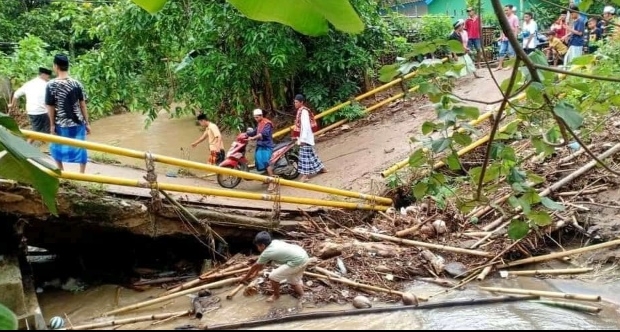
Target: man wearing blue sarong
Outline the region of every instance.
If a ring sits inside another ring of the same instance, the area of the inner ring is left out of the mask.
[[[272,122],[263,116],[263,111],[260,109],[255,109],[253,112],[254,119],[257,121],[257,125],[256,129],[248,133],[249,140],[256,140],[256,145],[255,160],[256,170],[262,173],[266,171],[271,176],[273,176],[273,171],[269,164],[272,154],[274,145],[272,136],[273,132],[273,126]]]
[[[53,69],[57,76],[56,78],[48,82],[46,89],[45,100],[50,120],[50,128],[51,134],[73,139],[82,140],[86,140],[86,135],[90,133],[90,128],[88,120],[88,114],[86,106],[86,96],[82,84],[69,76],[69,60],[67,56],[61,54],[54,56]],[[63,166],[63,162],[74,163],[80,163],[80,172],[84,174],[88,158],[86,149],[54,143],[50,145],[50,154],[56,162],[59,169],[64,170]]]

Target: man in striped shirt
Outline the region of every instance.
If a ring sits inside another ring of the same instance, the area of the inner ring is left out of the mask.
[[[55,56],[54,61],[53,68],[58,76],[47,84],[45,100],[51,124],[50,128],[51,134],[54,134],[73,139],[82,140],[86,140],[86,135],[90,133],[90,126],[88,120],[88,114],[86,106],[86,96],[82,84],[69,76],[69,60],[67,56],[60,54]],[[80,172],[84,174],[88,158],[86,149],[60,144],[50,144],[50,153],[56,162],[59,169],[64,170],[63,166],[63,162],[74,163],[80,163]]]

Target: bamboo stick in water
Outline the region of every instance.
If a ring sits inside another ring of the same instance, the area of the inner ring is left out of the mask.
[[[563,302],[559,301],[545,300],[538,300],[534,302],[566,309],[584,312],[591,313],[599,313],[603,308],[593,306],[585,305],[578,303]]]
[[[238,264],[224,269],[219,272],[213,271],[210,273],[206,273],[195,279],[185,283],[181,285],[166,291],[158,297],[164,297],[196,286],[214,279],[227,277],[241,273],[249,271],[249,267],[245,269],[246,264]]]
[[[593,268],[570,268],[566,269],[561,269],[539,270],[534,270],[512,271],[507,271],[507,275],[519,276],[546,275],[551,275],[574,274],[584,273],[588,272],[593,271]]]
[[[609,247],[620,245],[620,239],[616,240],[586,247],[560,252],[539,256],[532,257],[520,260],[515,261],[505,264],[501,265],[500,268],[503,268],[527,264],[540,262],[572,255],[586,252]]]
[[[104,322],[100,322],[75,326],[64,329],[67,330],[87,330],[106,327],[116,326],[126,324],[149,321],[165,319],[173,317],[179,317],[191,314],[191,310],[186,310],[186,311],[158,314],[143,316],[129,318]]]
[[[227,300],[232,300],[237,293],[246,286],[243,284],[239,284],[234,290],[229,293],[226,297]]]
[[[493,287],[480,287],[480,289],[492,292],[505,293],[511,294],[532,295],[555,298],[560,298],[578,300],[585,301],[600,302],[602,297],[595,295],[573,294],[569,293],[555,292],[542,291],[522,289],[505,288]]]
[[[120,308],[104,313],[105,316],[112,315],[129,311],[149,306],[155,304],[163,302],[174,298],[193,293],[205,289],[211,289],[229,285],[241,281],[243,277],[235,277],[204,285],[182,291],[166,296],[160,297],[142,302]]]

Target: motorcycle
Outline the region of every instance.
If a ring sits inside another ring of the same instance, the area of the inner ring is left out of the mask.
[[[269,164],[274,166],[274,174],[288,180],[294,180],[299,176],[298,165],[298,148],[294,141],[288,141],[276,145],[273,149],[272,156],[270,159]],[[225,167],[242,171],[249,172],[248,161],[245,156],[247,146],[249,142],[249,138],[248,133],[241,133],[236,138],[226,155],[226,159],[217,166],[221,167]],[[217,181],[220,186],[231,189],[239,185],[243,178],[229,175],[217,174]],[[248,132],[252,132],[249,127]]]

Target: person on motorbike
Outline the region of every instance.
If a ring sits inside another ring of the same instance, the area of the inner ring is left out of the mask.
[[[273,167],[269,165],[273,150],[274,145],[272,136],[273,132],[273,123],[268,119],[263,116],[263,111],[260,109],[254,109],[253,112],[254,119],[257,121],[257,125],[256,129],[250,130],[248,132],[248,139],[252,141],[256,141],[256,145],[255,160],[256,170],[262,173],[266,171],[269,176],[274,176],[273,171]],[[275,184],[270,183],[268,189],[270,192],[275,188]]]

